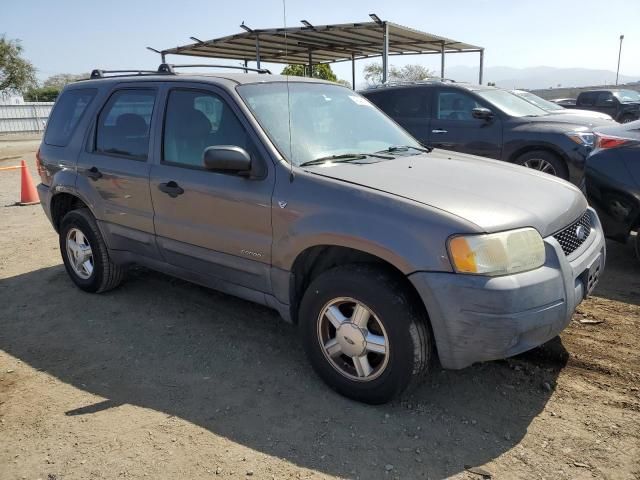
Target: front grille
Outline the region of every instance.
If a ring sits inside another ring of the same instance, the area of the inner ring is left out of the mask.
[[[592,227],[590,212],[587,210],[579,219],[553,236],[559,243],[564,253],[568,256],[580,247],[584,243],[591,233]]]

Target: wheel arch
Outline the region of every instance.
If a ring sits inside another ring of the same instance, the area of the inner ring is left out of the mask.
[[[323,244],[308,247],[298,254],[293,263],[291,270],[289,291],[291,318],[294,323],[298,323],[298,311],[301,299],[311,282],[321,274],[332,268],[344,265],[362,263],[375,265],[389,275],[395,278],[404,288],[417,309],[423,314],[429,328],[431,329],[428,312],[425,305],[415,287],[398,266],[383,258],[367,251],[339,245]]]
[[[548,144],[528,144],[520,147],[513,151],[508,158],[509,163],[515,163],[518,158],[523,155],[530,152],[535,151],[545,151],[549,153],[553,154],[559,157],[565,164],[568,170],[569,159],[562,150],[552,145]]]
[[[50,202],[51,221],[56,231],[58,232],[60,227],[61,222],[65,215],[70,211],[81,208],[87,208],[91,211],[87,203],[78,196],[72,193],[66,192],[61,192],[53,195]]]

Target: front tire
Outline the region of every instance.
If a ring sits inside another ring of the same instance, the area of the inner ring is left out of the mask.
[[[431,339],[425,316],[415,304],[404,285],[383,270],[367,264],[352,264],[333,268],[323,273],[313,281],[304,294],[300,307],[299,326],[304,348],[315,371],[329,386],[344,396],[370,404],[385,403],[398,395],[411,383],[425,373],[430,363],[432,348]]]
[[[82,290],[93,293],[99,293],[115,288],[123,281],[125,274],[125,267],[113,263],[108,254],[108,250],[94,218],[87,208],[70,211],[63,217],[59,233],[60,248],[65,268],[72,281]]]
[[[518,156],[514,163],[561,178],[565,180],[569,180],[569,174],[568,169],[564,161],[554,153],[543,150],[533,150]]]

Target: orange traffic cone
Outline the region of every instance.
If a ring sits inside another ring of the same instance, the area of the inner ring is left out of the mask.
[[[31,176],[27,168],[26,164],[23,159],[21,162],[21,199],[19,203],[21,205],[31,205],[39,203],[39,197]]]

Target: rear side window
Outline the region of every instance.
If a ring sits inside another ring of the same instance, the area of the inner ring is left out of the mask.
[[[394,118],[408,118],[406,117],[417,118],[426,117],[428,109],[427,101],[428,99],[428,92],[424,89],[399,89],[391,93],[387,108],[387,113]]]
[[[103,153],[127,157],[144,161],[148,156],[150,126],[156,95],[154,90],[128,89],[113,93],[99,115],[96,133],[95,151]]]
[[[66,146],[68,143],[76,127],[87,108],[95,96],[97,91],[96,89],[72,89],[64,92],[58,100],[48,121],[46,132],[44,138],[44,143],[48,145],[59,146]]]

